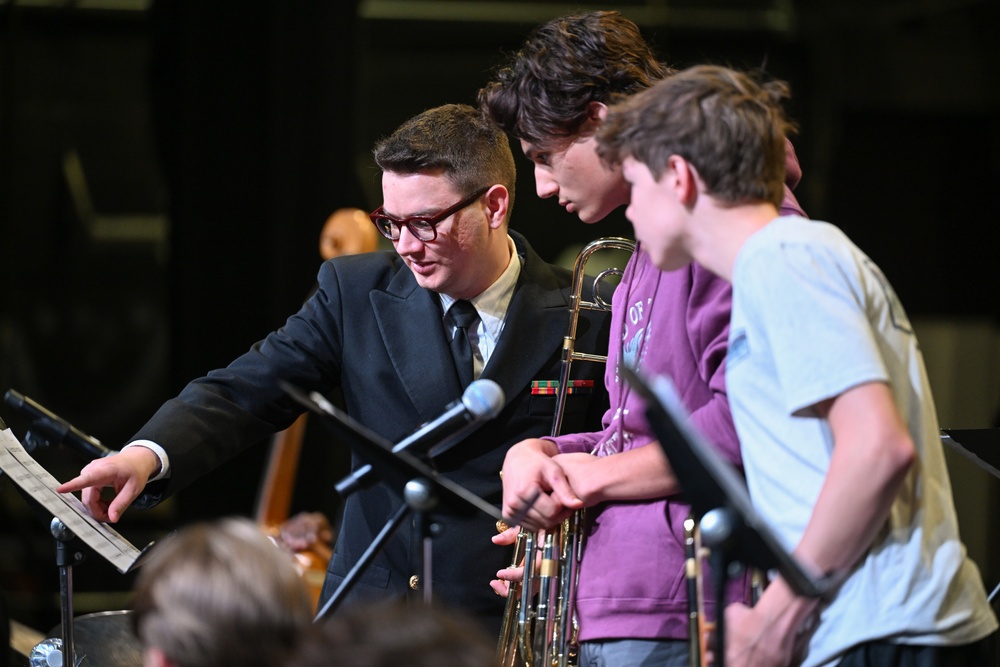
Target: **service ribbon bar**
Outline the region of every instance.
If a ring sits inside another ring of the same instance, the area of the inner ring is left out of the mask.
[[[558,393],[559,385],[559,380],[536,380],[531,382],[531,393],[534,395],[554,395]],[[593,392],[594,380],[570,380],[567,392],[569,394],[583,394]]]

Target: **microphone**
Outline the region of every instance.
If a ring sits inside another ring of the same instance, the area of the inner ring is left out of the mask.
[[[441,416],[423,425],[416,431],[393,446],[392,453],[406,451],[411,453],[437,455],[448,449],[465,437],[483,422],[496,417],[505,405],[505,396],[501,387],[494,381],[482,379],[470,383],[459,400],[450,403]],[[335,484],[336,491],[343,497],[376,481],[371,465],[365,465]]]
[[[102,444],[99,440],[82,432],[33,400],[12,389],[6,392],[4,399],[9,406],[23,413],[32,420],[32,428],[36,433],[29,433],[26,439],[40,440],[51,445],[65,444],[91,459],[101,458],[116,453]]]
[[[433,448],[432,456],[445,450],[466,436],[480,422],[496,417],[502,409],[505,403],[504,392],[498,384],[491,380],[478,380],[471,383],[463,393],[461,400],[452,402],[440,417],[422,426],[415,432],[395,445],[392,451],[397,452],[406,450],[420,454],[426,453]]]

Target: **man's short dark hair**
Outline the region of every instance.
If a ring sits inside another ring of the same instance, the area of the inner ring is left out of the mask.
[[[406,121],[389,136],[378,141],[373,150],[374,159],[382,171],[401,174],[441,171],[462,195],[469,195],[482,188],[496,184],[503,184],[509,192],[510,198],[508,209],[513,209],[516,169],[507,136],[482,116],[478,110],[468,105],[450,104],[427,110]]]

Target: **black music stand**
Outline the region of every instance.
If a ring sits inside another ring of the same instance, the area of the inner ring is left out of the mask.
[[[80,500],[71,494],[61,494],[56,491],[59,482],[31,457],[29,453],[0,419],[0,470],[13,481],[32,508],[51,515],[49,530],[56,542],[56,564],[59,569],[61,621],[60,625],[62,665],[77,665],[77,648],[74,633],[73,602],[73,567],[84,560],[83,544],[104,558],[123,574],[133,571],[145,561],[152,543],[140,551],[111,527],[92,518]]]
[[[941,441],[952,449],[995,477],[1000,479],[1000,429],[941,429]],[[1000,591],[1000,582],[990,593],[988,598],[991,604]]]
[[[308,393],[284,382],[281,387],[296,401],[321,417],[324,425],[339,439],[347,443],[357,454],[371,465],[374,472],[390,489],[404,500],[404,504],[389,520],[334,593],[316,615],[318,621],[333,611],[351,589],[364,570],[410,513],[414,513],[422,543],[422,567],[424,602],[430,605],[432,593],[431,561],[432,513],[467,516],[480,511],[499,520],[503,518],[500,510],[453,481],[440,475],[426,464],[406,451],[393,451],[393,445],[384,438],[356,421],[333,405],[317,392]]]
[[[633,369],[623,365],[618,368],[626,380],[646,402],[646,418],[667,456],[688,501],[700,519],[702,539],[710,547],[717,616],[715,638],[716,665],[724,663],[724,592],[729,566],[735,562],[765,570],[777,570],[796,594],[808,597],[824,597],[837,583],[833,577],[823,577],[809,570],[789,553],[769,526],[753,508],[743,479],[690,424],[689,417],[672,383],[663,376],[646,379]]]

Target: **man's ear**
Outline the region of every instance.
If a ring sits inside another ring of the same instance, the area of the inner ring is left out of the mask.
[[[688,207],[692,206],[697,199],[699,191],[699,184],[700,178],[694,165],[681,156],[675,154],[668,157],[666,173],[670,176],[670,186],[674,191],[678,201]]]
[[[498,229],[506,222],[508,216],[510,201],[510,196],[509,192],[505,186],[500,184],[495,184],[489,189],[485,195],[487,207],[487,214],[491,228]]]

